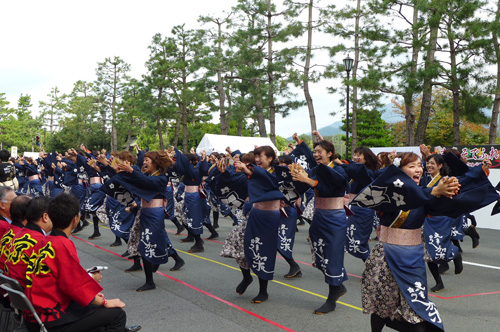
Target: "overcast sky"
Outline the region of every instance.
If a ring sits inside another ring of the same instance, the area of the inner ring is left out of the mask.
[[[98,62],[103,62],[106,57],[119,56],[132,66],[131,76],[140,79],[145,72],[144,64],[149,56],[148,48],[154,34],[169,35],[172,26],[185,23],[188,29],[195,29],[201,27],[197,21],[200,15],[219,15],[224,10],[228,11],[232,5],[236,4],[236,0],[185,0],[181,1],[155,0],[132,1],[126,0],[89,0],[85,1],[57,0],[0,1],[0,93],[5,93],[11,107],[16,107],[18,98],[22,94],[32,96],[33,110],[37,110],[39,101],[48,101],[48,95],[53,87],[58,87],[61,93],[70,93],[76,81],[83,80],[91,82],[96,79],[95,72]],[[341,86],[341,80],[322,83],[314,87],[312,91],[316,112],[318,128],[339,120],[345,111],[339,110],[338,100],[340,95],[329,95],[326,91],[327,86]],[[293,112],[285,119],[278,118],[276,124],[277,134],[286,137],[291,136],[293,132],[301,133],[310,131],[309,119],[307,107]],[[329,115],[332,111],[341,111],[335,118]]]

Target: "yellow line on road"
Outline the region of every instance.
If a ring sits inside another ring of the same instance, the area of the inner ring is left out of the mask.
[[[180,250],[176,248],[176,251],[182,252],[184,254],[192,256],[197,258],[203,260],[216,264],[217,264],[236,271],[240,271],[240,269],[230,265],[211,259],[202,256],[187,252],[187,251]],[[277,280],[272,280],[272,282],[288,287],[301,292],[325,299],[328,297],[306,290]],[[362,312],[362,308],[343,302],[337,300],[337,303]],[[100,225],[100,227],[108,229],[110,228],[106,226]],[[253,272],[252,275],[257,276]]]

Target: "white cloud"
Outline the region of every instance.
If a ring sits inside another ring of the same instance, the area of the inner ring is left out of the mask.
[[[138,78],[144,73],[144,64],[149,55],[148,46],[155,33],[169,34],[171,29],[175,25],[186,23],[187,28],[199,28],[197,20],[200,15],[217,14],[228,11],[237,0],[217,0],[213,1],[197,0],[174,1],[156,0],[137,1],[123,0],[106,0],[102,1],[90,0],[83,2],[60,0],[41,1],[37,0],[26,0],[22,1],[4,1],[0,3],[0,35],[2,42],[2,51],[0,55],[0,93],[5,93],[11,107],[15,107],[20,94],[31,95],[35,110],[40,100],[46,100],[51,89],[57,86],[62,93],[69,93],[77,80],[95,81],[95,71],[98,62],[103,62],[106,57],[119,56],[132,66],[131,76]],[[329,124],[341,118],[328,115],[336,107],[338,96],[326,95],[325,84],[313,88],[313,98],[315,103],[318,127]],[[295,131],[300,133],[310,131],[309,116],[306,107],[284,119],[277,118],[277,135],[288,137]]]

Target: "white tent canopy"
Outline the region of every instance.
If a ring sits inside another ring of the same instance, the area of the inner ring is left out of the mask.
[[[369,149],[376,155],[381,152],[389,152],[396,151],[396,153],[403,152],[412,152],[418,155],[419,156],[421,156],[420,147],[418,146],[411,146],[407,147],[373,147]]]
[[[254,150],[255,145],[260,146],[268,145],[277,151],[276,147],[268,137],[251,137],[233,136],[225,135],[209,134],[205,134],[203,138],[196,149],[196,153],[199,154],[204,149],[208,155],[213,152],[225,153],[227,147],[230,147],[232,151],[239,150],[243,153],[249,152]]]

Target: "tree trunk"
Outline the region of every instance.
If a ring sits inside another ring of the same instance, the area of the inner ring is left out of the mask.
[[[179,106],[179,110],[175,125],[174,137],[173,146],[176,147],[178,146],[179,138],[180,127],[182,116],[182,112],[180,107]]]
[[[268,70],[267,68],[268,76],[268,93],[270,113],[270,138],[273,144],[276,145],[275,128],[275,112],[276,112],[274,100],[274,87],[273,58],[272,41],[273,39],[271,27],[272,23],[271,0],[267,1],[268,6],[268,10],[267,15],[268,19],[267,23],[268,45]]]
[[[436,8],[431,8],[432,13],[429,19],[429,24],[430,28],[429,35],[429,39],[424,71],[425,71],[424,77],[423,88],[421,111],[417,127],[415,141],[416,145],[424,144],[425,134],[431,110],[432,102],[432,81],[435,74],[431,74],[435,65],[434,61],[437,41],[438,37],[439,23],[441,20],[441,11]]]
[[[306,102],[308,107],[310,120],[311,129],[311,133],[317,130],[316,120],[313,102],[312,98],[310,94],[309,85],[309,77],[310,67],[312,48],[312,31],[313,1],[315,0],[310,0],[308,6],[308,20],[307,33],[308,35],[306,52],[305,63],[303,75],[303,83],[304,87],[303,89]],[[311,135],[316,143],[317,137],[312,135]]]
[[[132,130],[134,122],[134,120],[133,115],[130,120],[130,123],[127,136],[127,141],[125,150],[127,150],[127,152],[130,148],[131,138],[132,134]]]
[[[187,108],[185,104],[183,103],[181,103],[180,108],[181,108],[182,116],[182,122],[183,140],[182,144],[183,150],[184,153],[188,153],[189,151],[187,144]]]
[[[254,85],[256,88],[256,93],[257,93],[255,102],[256,112],[257,121],[259,129],[259,133],[260,137],[267,137],[267,132],[265,124],[265,119],[263,110],[262,95],[260,89],[260,85],[257,80],[256,78],[254,81]]]
[[[161,117],[159,113],[156,116],[157,131],[158,133],[159,140],[160,150],[164,150],[164,145],[162,132]],[[163,94],[163,88],[160,88],[158,94],[158,104],[161,105],[161,102]]]
[[[116,112],[116,108],[117,86],[117,65],[118,64],[114,63],[114,74],[113,87],[112,106],[111,104],[112,112],[112,120],[111,145],[111,149],[112,151],[116,151],[118,150],[116,122],[117,121]]]
[[[453,20],[450,19],[448,23],[448,40],[450,47],[450,70],[451,74],[450,76],[453,105],[453,145],[460,145],[460,101],[459,84],[457,76],[457,66],[455,42],[454,37],[453,39],[452,24]]]
[[[162,131],[161,118],[159,114],[157,114],[156,117],[156,122],[158,134],[159,140],[160,150],[164,150],[164,145]]]
[[[222,23],[218,23],[218,56],[217,71],[218,89],[219,97],[220,117],[221,135],[227,135],[229,131],[229,122],[226,116],[225,101],[226,98],[225,93],[222,76],[222,63],[221,65],[222,57],[222,43],[221,38],[222,40],[221,25]]]
[[[358,89],[355,83],[357,78],[357,72],[359,61],[360,50],[359,45],[359,41],[360,19],[361,13],[360,6],[361,0],[357,0],[357,5],[355,25],[355,54],[354,59],[352,79],[354,83],[353,86],[352,104],[351,127],[351,150],[349,155],[351,155],[357,145],[357,110],[358,102],[357,104]]]
[[[225,94],[227,98],[227,102],[228,106],[226,114],[226,119],[228,127],[228,135],[229,133],[229,126],[232,119],[233,114],[229,111],[232,109],[232,100],[230,92],[230,82],[227,82],[228,88],[227,86],[227,91]]]
[[[497,136],[498,124],[498,120],[500,109],[500,45],[498,35],[498,33],[495,29],[492,33],[492,40],[494,47],[496,57],[497,73],[497,78],[494,102],[492,112],[491,122],[490,126],[489,135],[489,144],[495,144]],[[499,0],[497,6],[496,21],[500,20],[500,0]]]
[[[413,106],[413,96],[415,92],[412,83],[416,78],[417,69],[418,63],[418,59],[420,47],[415,45],[417,45],[416,41],[419,37],[418,32],[418,24],[419,14],[418,10],[415,6],[414,8],[412,24],[412,41],[413,39],[412,56],[410,74],[410,86],[407,86],[403,98],[404,98],[406,114],[405,113],[406,127],[406,146],[415,146],[415,123],[416,117]]]
[[[243,126],[243,121],[238,121],[238,126],[237,130],[238,130],[237,134],[238,136],[242,136]]]

